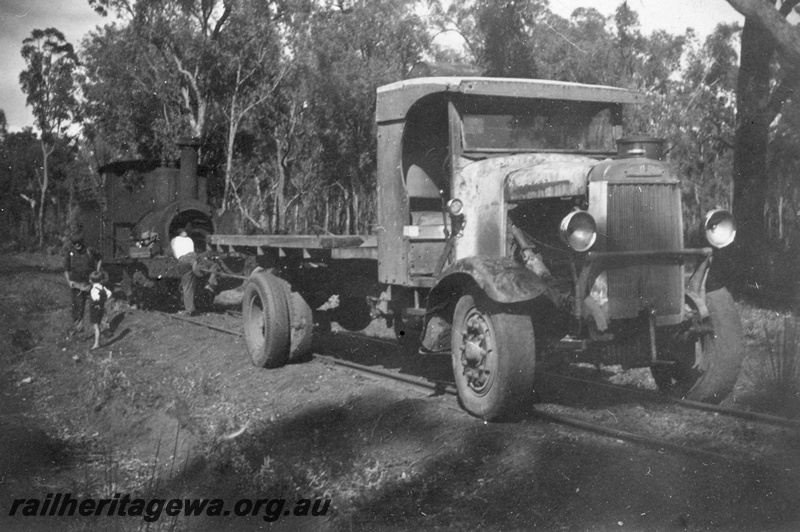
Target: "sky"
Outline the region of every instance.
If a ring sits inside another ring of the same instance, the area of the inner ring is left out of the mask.
[[[4,109],[10,130],[14,131],[33,124],[33,118],[25,102],[25,96],[20,87],[19,74],[26,67],[20,55],[23,39],[29,36],[32,30],[54,27],[64,33],[67,40],[77,47],[87,32],[107,22],[89,7],[88,0],[0,0],[0,85],[0,109]],[[694,28],[700,36],[708,35],[719,22],[744,21],[724,0],[628,0],[631,8],[638,12],[642,31],[647,34],[659,29],[664,29],[674,34],[682,34],[688,26]],[[568,17],[576,7],[593,7],[605,15],[611,15],[622,0],[550,0],[550,9],[559,16]]]
[[[0,108],[5,111],[7,121],[11,130],[18,130],[33,124],[33,117],[25,103],[25,95],[22,91],[19,82],[19,73],[26,68],[21,56],[22,42],[35,29],[57,28],[64,34],[67,41],[77,47],[83,36],[96,26],[104,24],[104,18],[95,13],[89,6],[88,0],[0,0]]]
[[[648,34],[661,28],[673,34],[683,34],[687,28],[692,27],[701,37],[711,33],[718,23],[739,21],[742,25],[744,20],[725,0],[628,0],[629,7],[638,13],[642,32]],[[578,7],[593,7],[605,15],[612,15],[623,0],[549,0],[551,11],[566,18]]]

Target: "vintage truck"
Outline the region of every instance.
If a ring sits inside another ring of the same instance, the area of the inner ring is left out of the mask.
[[[743,355],[742,327],[730,293],[716,282],[711,268],[715,249],[729,245],[737,232],[731,213],[717,208],[705,216],[703,231],[709,246],[685,249],[679,176],[664,160],[663,139],[623,136],[623,106],[643,103],[642,94],[617,88],[537,80],[470,77],[430,77],[404,80],[377,90],[377,225],[374,236],[209,235],[208,242],[220,251],[252,254],[257,265],[244,283],[243,316],[247,348],[254,365],[276,368],[303,355],[310,347],[315,311],[321,309],[346,328],[359,330],[380,317],[393,327],[401,344],[416,353],[449,352],[462,407],[487,421],[513,416],[521,405],[530,406],[536,368],[576,361],[650,368],[656,384],[665,392],[697,400],[719,403],[735,386]]]

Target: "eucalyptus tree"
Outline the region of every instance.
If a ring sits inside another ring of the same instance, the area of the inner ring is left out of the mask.
[[[229,23],[235,29],[220,36],[220,59],[214,66],[215,93],[220,111],[226,122],[224,180],[224,187],[221,204],[223,213],[227,208],[230,200],[235,199],[241,205],[234,180],[234,162],[236,154],[236,142],[241,126],[261,107],[266,105],[274,108],[277,104],[276,90],[290,68],[289,61],[283,60],[279,22],[280,11],[272,8],[272,4],[258,0],[244,0],[233,13]],[[249,217],[254,224],[261,225],[256,219]],[[245,211],[241,212],[246,217],[251,215]]]
[[[42,165],[42,153],[39,136],[28,126],[21,131],[8,133],[3,137],[0,149],[0,233],[6,241],[15,241],[27,245],[37,234],[36,212],[37,202],[37,175]]]
[[[540,20],[550,14],[547,0],[470,0],[450,3],[445,7],[440,3],[432,3],[433,21],[441,30],[456,31],[463,37],[472,60],[487,76],[532,78],[540,75],[539,70],[540,66],[536,53]]]
[[[317,199],[323,207],[323,227],[329,226],[346,233],[371,230],[370,224],[374,218],[373,202],[375,190],[376,148],[374,113],[377,86],[401,80],[413,64],[421,59],[423,53],[429,46],[429,37],[425,23],[415,12],[416,0],[376,0],[371,2],[343,1],[329,4],[318,10],[298,28],[292,47],[293,60],[298,66],[294,77],[297,94],[302,100],[286,94],[288,107],[304,117],[307,125],[295,130],[299,133],[313,132],[313,139],[306,139],[303,148],[314,156],[318,171],[316,184],[330,191]],[[300,184],[307,181],[296,174],[293,183]]]
[[[37,175],[39,197],[38,202],[37,230],[39,246],[44,244],[44,215],[50,180],[49,158],[55,149],[58,139],[72,123],[77,105],[75,73],[78,66],[78,59],[72,45],[67,42],[63,34],[55,28],[34,29],[30,36],[23,40],[22,55],[27,67],[18,77],[26,96],[26,102],[32,109],[36,126],[39,130],[42,155],[42,169]]]
[[[151,47],[143,46],[132,28],[127,24],[109,24],[90,33],[82,43],[81,54],[84,67],[80,80],[84,98],[81,104],[83,132],[91,148],[97,166],[116,159],[165,159],[175,155],[174,141],[176,137],[185,132],[180,94],[180,81],[176,72],[163,67],[154,56],[155,51]]]
[[[236,6],[235,0],[89,0],[89,4],[99,13],[105,15],[112,12],[129,26],[139,46],[147,47],[151,53],[143,55],[154,71],[176,73],[181,114],[181,118],[186,120],[186,134],[203,138],[213,103],[212,91],[214,66],[220,59],[219,41],[221,34],[230,28],[228,22]]]

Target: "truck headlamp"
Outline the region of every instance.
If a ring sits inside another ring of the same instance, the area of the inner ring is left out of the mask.
[[[460,216],[463,212],[463,208],[464,206],[462,201],[456,198],[447,201],[447,208],[451,216],[455,217]]]
[[[592,215],[585,211],[579,210],[575,210],[568,214],[562,221],[560,225],[560,233],[561,239],[573,249],[579,252],[587,251],[594,244],[597,234],[597,230],[596,223]]]
[[[732,243],[736,235],[736,224],[733,216],[727,209],[715,209],[705,214],[703,226],[708,243],[715,248],[722,248]]]

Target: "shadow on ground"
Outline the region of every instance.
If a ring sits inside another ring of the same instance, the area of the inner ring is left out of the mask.
[[[333,510],[327,518],[283,516],[274,526],[347,529],[420,528],[425,527],[511,529],[529,528],[583,530],[692,530],[718,527],[727,531],[785,527],[798,521],[798,509],[789,493],[796,493],[793,478],[771,471],[662,454],[612,440],[576,438],[549,425],[529,420],[518,424],[485,424],[424,399],[391,400],[376,393],[339,404],[310,407],[293,417],[255,428],[233,441],[219,443],[209,459],[197,463],[164,489],[169,493],[192,492],[202,496],[224,498],[231,506],[237,498],[286,497],[290,506],[298,498],[331,497]],[[224,520],[208,518],[193,520],[193,526],[205,529],[259,528],[266,525],[262,514],[254,517]]]

